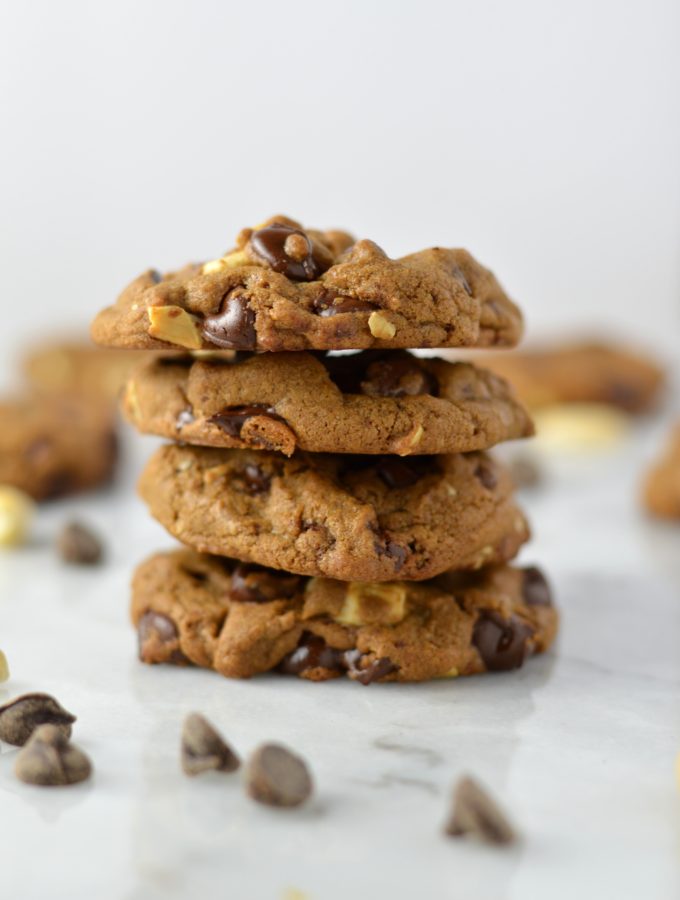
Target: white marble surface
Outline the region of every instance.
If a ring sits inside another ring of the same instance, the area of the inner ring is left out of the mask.
[[[134,561],[170,541],[133,497],[134,471],[150,446],[136,443],[117,491],[58,504],[41,512],[33,545],[0,557],[0,644],[9,657],[13,679],[0,687],[0,699],[34,688],[50,691],[79,716],[74,738],[91,756],[97,771],[91,783],[59,791],[27,787],[13,779],[14,748],[0,749],[2,863],[0,893],[3,898],[129,900],[210,896],[251,900],[379,898],[472,898],[476,900],[596,898],[671,900],[679,896],[680,798],[673,779],[674,756],[680,751],[680,530],[648,523],[636,507],[637,475],[663,424],[647,424],[607,454],[550,460],[547,487],[524,496],[537,536],[521,559],[541,562],[552,577],[564,620],[556,652],[533,660],[520,672],[414,686],[363,687],[342,681],[316,685],[275,676],[233,683],[203,671],[141,666],[135,658],[134,638],[127,621],[128,581]],[[178,733],[184,713],[197,709],[212,717],[243,754],[264,738],[285,741],[309,758],[317,783],[316,800],[306,809],[286,814],[253,805],[241,792],[238,776],[186,779],[178,768]],[[523,831],[524,841],[508,853],[441,836],[450,786],[462,772],[472,772],[494,789]],[[106,567],[93,571],[67,569],[56,561],[49,542],[66,515],[76,512],[106,532],[110,556]]]

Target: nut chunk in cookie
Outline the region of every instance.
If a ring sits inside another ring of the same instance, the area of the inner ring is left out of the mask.
[[[527,523],[513,500],[513,484],[507,471],[484,453],[410,457],[294,454],[290,459],[266,451],[230,450],[168,445],[160,448],[148,463],[138,487],[153,516],[179,540],[199,551],[234,557],[302,575],[322,575],[343,580],[376,582],[396,579],[425,580],[450,568],[473,569],[513,558],[528,537]]]
[[[302,578],[184,549],[155,555],[139,566],[133,579],[132,620],[140,632],[141,658],[148,663],[174,662],[173,653],[198,666],[214,669],[226,677],[243,678],[271,671],[317,681],[345,676],[364,685],[394,681],[408,682],[520,668],[531,655],[545,651],[555,638],[558,620],[548,584],[540,570],[496,566],[473,573],[447,573],[426,582],[349,583],[323,578]],[[146,624],[152,615],[167,622],[168,646],[150,642]]]
[[[344,232],[307,229],[285,216],[275,216],[255,228],[242,229],[236,240],[236,246],[221,257],[165,275],[152,270],[141,275],[124,290],[115,305],[103,310],[93,322],[93,338],[104,346],[144,349],[298,350],[311,349],[328,350],[378,348],[514,346],[522,334],[521,314],[493,275],[464,250],[433,248],[393,260],[372,240],[356,240]]]

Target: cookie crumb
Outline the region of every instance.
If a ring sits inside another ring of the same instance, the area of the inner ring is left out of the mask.
[[[95,565],[101,563],[103,556],[103,545],[98,536],[90,529],[76,521],[66,524],[58,536],[56,544],[59,555],[65,562],[78,565]]]
[[[181,748],[181,760],[183,771],[190,776],[194,776],[212,770],[223,772],[232,772],[238,769],[240,765],[240,759],[217,731],[205,717],[197,713],[192,713],[186,717],[182,731]]]
[[[254,751],[248,761],[245,774],[247,791],[250,797],[260,803],[271,806],[291,808],[301,805],[311,796],[313,788],[312,778],[304,760],[281,745],[275,744],[264,744]]]
[[[508,845],[517,841],[517,834],[505,815],[488,792],[473,778],[466,776],[458,781],[454,791],[453,806],[450,818],[445,827],[446,834],[456,837],[471,835],[488,844],[501,845]]]

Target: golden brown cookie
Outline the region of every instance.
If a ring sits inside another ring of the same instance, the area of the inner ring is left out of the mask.
[[[278,215],[255,229],[244,229],[237,238],[237,247],[217,260],[163,276],[152,270],[140,276],[125,289],[115,305],[99,313],[91,331],[96,342],[106,346],[140,349],[215,349],[276,351],[314,349],[328,350],[378,348],[515,346],[522,332],[522,316],[493,275],[465,251],[434,248],[391,260],[373,241],[363,240],[354,243],[346,233],[305,230],[294,221]]]
[[[598,342],[576,342],[519,352],[504,353],[484,357],[484,365],[510,382],[514,387],[520,399],[531,409],[562,403],[593,403],[608,404],[633,413],[645,412],[656,404],[665,380],[665,372],[654,360],[622,347]]]
[[[669,519],[680,519],[680,423],[675,425],[663,454],[647,473],[643,487],[643,501],[649,512],[660,518]]]
[[[134,369],[146,360],[150,360],[162,354],[148,353],[143,354],[130,351],[101,348],[84,341],[80,343],[74,341],[46,344],[30,349],[23,359],[22,366],[27,379],[33,389],[42,393],[76,393],[93,394],[112,399],[116,398]]]
[[[540,570],[498,566],[470,574],[447,573],[426,582],[346,583],[323,578],[306,578],[184,550],[154,555],[138,567],[133,580],[132,619],[138,631],[140,659],[148,663],[190,664],[213,669],[228,677],[242,678],[273,670],[317,681],[345,675],[363,684],[387,681],[417,681],[518,668],[530,654],[546,651],[554,639],[559,619],[546,581]]]
[[[450,568],[471,569],[513,558],[528,536],[527,523],[512,498],[512,481],[506,470],[484,453],[402,458],[298,453],[289,459],[274,453],[246,450],[225,450],[169,445],[160,448],[149,462],[140,479],[140,492],[154,517],[178,539],[197,550],[232,557],[305,575],[322,575],[343,580],[388,581],[398,578],[424,580]]]
[[[140,431],[202,446],[277,450],[289,456],[297,449],[316,452],[415,455],[460,452],[485,449],[501,441],[527,436],[533,432],[529,416],[516,400],[506,381],[466,363],[450,363],[436,359],[420,359],[404,351],[366,351],[348,356],[316,356],[310,353],[246,354],[225,362],[194,360],[190,357],[155,360],[135,372],[122,398],[125,415]]]
[[[80,395],[55,395],[26,395],[0,402],[0,483],[14,485],[39,500],[51,499],[97,486],[111,478],[116,459],[116,437],[112,409],[98,400]]]

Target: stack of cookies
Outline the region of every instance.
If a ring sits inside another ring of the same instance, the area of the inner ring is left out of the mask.
[[[491,445],[532,434],[532,422],[504,380],[469,363],[415,357],[406,348],[513,346],[521,336],[521,315],[492,275],[463,250],[430,249],[394,261],[370,240],[356,241],[345,232],[308,230],[281,215],[239,234],[235,248],[219,259],[163,276],[152,270],[136,279],[93,323],[94,340],[106,346],[181,352],[148,361],[130,378],[123,399],[124,414],[141,431],[171,439],[148,461],[139,489],[154,516],[186,547],[150,557],[134,573],[132,608],[142,660],[206,666],[233,678],[274,670],[319,681],[345,674],[358,682],[413,681],[516,668],[531,654],[545,650],[554,638],[558,621],[546,580],[537,568],[521,569],[507,565],[530,535],[507,472],[485,452]]]

